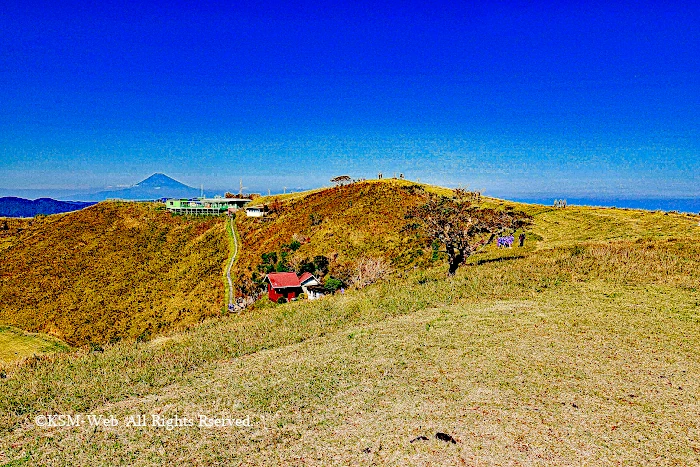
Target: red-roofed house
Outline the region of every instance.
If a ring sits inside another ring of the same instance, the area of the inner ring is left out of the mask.
[[[319,285],[318,281],[317,280],[314,275],[309,272],[304,272],[299,278],[300,285],[303,287],[307,283],[315,281],[317,283],[308,285]]]
[[[264,278],[268,285],[268,296],[270,300],[277,302],[280,298],[284,298],[287,300],[297,297],[302,291],[300,280],[294,272],[283,272],[279,273],[270,273]]]
[[[308,272],[304,272],[299,279],[301,287],[306,294],[309,300],[313,300],[324,296],[330,292],[323,287],[316,277],[312,274]]]

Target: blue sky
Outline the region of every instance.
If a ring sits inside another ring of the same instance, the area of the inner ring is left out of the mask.
[[[316,188],[338,174],[370,178],[381,172],[449,186],[463,185],[505,197],[700,197],[700,33],[700,8],[671,3],[617,2],[613,5],[591,2],[460,2],[460,7],[448,4],[389,4],[354,2],[328,4],[255,2],[255,7],[235,2],[184,4],[149,3],[136,7],[125,2],[8,2],[0,4],[0,191],[5,194],[27,188],[47,193],[132,184],[155,172],[163,172],[194,186],[237,189],[240,177],[251,190]]]

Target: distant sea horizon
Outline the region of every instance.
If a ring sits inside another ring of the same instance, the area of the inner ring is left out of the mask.
[[[664,211],[676,211],[696,214],[700,213],[700,198],[628,198],[606,197],[576,197],[568,198],[564,197],[568,205],[611,207],[648,210],[651,211],[659,210]],[[507,199],[519,202],[535,204],[552,205],[557,198],[549,197],[519,197],[507,197]]]
[[[669,197],[660,198],[650,197],[622,197],[610,196],[588,197],[584,196],[574,197],[563,197],[559,197],[565,199],[569,205],[611,207],[648,210],[676,211],[696,214],[700,213],[700,197],[677,198]],[[18,197],[33,200],[40,198],[49,198],[64,201],[81,201],[81,194],[72,189],[71,197],[66,196],[71,190],[13,190],[0,188],[0,197]],[[555,199],[560,199],[546,194],[525,196],[513,195],[506,193],[495,193],[485,192],[486,195],[517,202],[539,204],[549,206],[553,205]],[[315,188],[296,187],[285,191],[289,193],[310,190]],[[206,189],[208,194],[223,191],[218,195],[223,195],[226,190],[214,189]],[[257,189],[245,190],[266,195],[268,190]],[[273,195],[282,194],[285,190],[274,189],[269,193]]]

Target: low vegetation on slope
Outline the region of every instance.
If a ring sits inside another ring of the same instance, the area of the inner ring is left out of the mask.
[[[572,206],[562,209],[532,205],[518,205],[537,217],[531,231],[545,240],[541,245],[544,249],[553,246],[571,245],[583,242],[592,242],[626,240],[672,238],[683,239],[698,237],[700,216],[658,211],[651,212],[640,210],[596,207]]]
[[[700,460],[689,433],[698,428],[694,409],[700,388],[694,375],[700,372],[700,248],[697,235],[691,238],[598,242],[527,251],[519,256],[472,263],[448,280],[444,267],[402,273],[368,288],[312,302],[260,305],[243,314],[205,322],[191,330],[145,343],[120,342],[99,353],[82,350],[68,356],[43,357],[30,365],[8,369],[8,378],[0,381],[0,448],[8,460],[23,460],[29,465],[64,465],[96,458],[113,465],[176,463],[219,464],[302,464],[301,455],[312,465],[375,463],[391,466],[425,462],[486,465],[517,459],[521,464],[694,464]],[[152,427],[136,430],[127,427],[38,429],[31,421],[36,413],[77,413],[123,416],[138,413],[196,418],[199,413],[252,416],[253,428],[209,430],[196,427],[167,430]],[[436,431],[446,431],[459,440],[454,447],[433,439]],[[428,442],[409,443],[424,434]]]
[[[321,273],[339,280],[344,286],[368,284],[367,277],[384,277],[388,272],[430,267],[442,258],[439,245],[409,226],[413,222],[406,218],[416,207],[425,203],[425,192],[430,191],[445,196],[455,196],[452,190],[413,183],[407,180],[366,181],[290,195],[262,198],[255,203],[266,204],[270,209],[270,215],[264,219],[242,217],[237,221],[244,245],[237,266],[239,291],[249,290],[252,282],[260,283],[267,269],[288,270],[298,272],[320,255],[328,264]]]
[[[28,333],[16,328],[8,326],[0,326],[0,366],[34,356],[49,353],[66,351],[69,350],[69,346],[55,338],[51,336],[33,333]]]
[[[43,215],[34,219],[20,218],[0,218],[0,253],[5,249],[11,246],[15,240],[24,230],[43,219]]]
[[[420,202],[420,196],[411,183],[396,181],[364,182],[312,192],[305,196],[291,197],[276,204],[273,198],[269,204],[273,211],[268,219],[240,218],[238,224],[243,242],[238,268],[241,273],[248,276],[255,272],[263,253],[279,251],[280,247],[295,240],[301,241],[300,248],[288,256],[288,261],[292,263],[322,255],[331,258],[331,274],[342,275],[358,259],[366,257],[383,257],[394,266],[401,268],[418,261],[424,263],[430,256],[423,241],[414,234],[402,232],[401,228],[407,224],[405,216],[409,209]]]
[[[0,252],[0,322],[27,330],[48,333],[74,345],[90,343],[101,344],[123,338],[144,338],[180,325],[195,323],[220,313],[224,295],[222,268],[228,253],[223,220],[211,218],[193,219],[173,216],[151,204],[105,202],[78,212],[13,223],[3,237]]]
[[[369,181],[309,192],[267,197],[256,201],[272,208],[272,214],[264,220],[239,216],[237,221],[244,246],[237,264],[238,286],[249,285],[254,275],[259,281],[264,274],[259,268],[265,254],[274,253],[278,267],[299,272],[300,266],[321,254],[330,260],[329,274],[351,284],[361,261],[368,258],[383,258],[393,271],[431,267],[444,261],[444,252],[417,231],[404,228],[411,222],[405,218],[412,208],[424,202],[423,190],[445,196],[454,196],[453,190],[401,180],[388,179],[381,181]],[[683,238],[697,231],[697,216],[645,211],[573,206],[562,209],[480,197],[479,206],[502,210],[521,210],[534,217],[534,224],[527,229],[526,245],[544,249],[578,244],[585,241],[674,238]],[[495,252],[495,243],[471,261],[482,261],[509,253]]]

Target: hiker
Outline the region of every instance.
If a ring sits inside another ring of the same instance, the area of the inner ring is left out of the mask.
[[[503,237],[499,237],[497,240],[497,247],[500,248],[508,248],[512,247],[512,244],[514,240],[514,238],[511,234],[510,236]]]
[[[525,237],[526,237],[524,233],[521,233],[519,236],[519,246],[522,247],[524,246]]]

